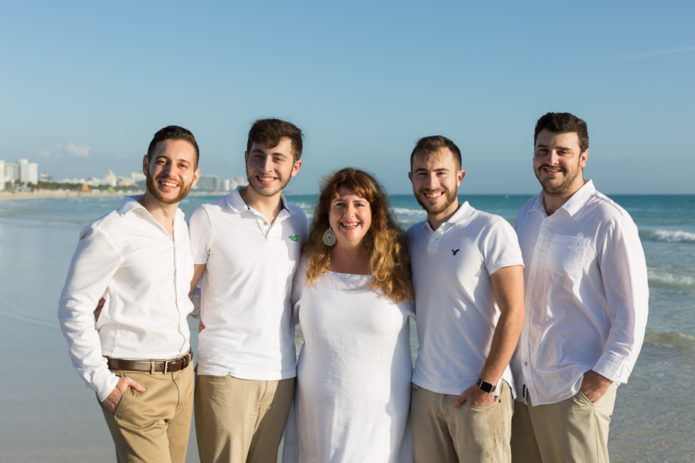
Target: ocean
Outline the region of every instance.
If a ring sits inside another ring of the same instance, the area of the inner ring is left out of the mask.
[[[113,447],[94,394],[85,387],[72,368],[56,317],[57,303],[80,230],[87,224],[120,205],[122,197],[37,198],[0,199],[0,351],[4,353],[0,386],[0,461],[114,461]],[[691,404],[689,391],[695,374],[695,196],[649,195],[616,195],[611,197],[631,214],[637,224],[648,263],[650,295],[650,312],[645,343],[629,383],[619,387],[608,446],[613,462],[672,462],[695,461],[695,409]],[[476,208],[500,215],[513,223],[517,210],[531,195],[467,195],[460,197]],[[391,195],[392,212],[404,228],[424,219],[425,215],[411,195]],[[289,195],[287,199],[297,204],[311,217],[317,195]],[[188,217],[199,204],[213,200],[219,196],[189,196],[181,205]],[[195,439],[192,434],[187,462],[198,462]],[[193,345],[197,341],[193,328]]]

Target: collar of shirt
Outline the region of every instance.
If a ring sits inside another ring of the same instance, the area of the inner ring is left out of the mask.
[[[455,225],[463,223],[468,221],[474,212],[473,208],[469,205],[468,201],[464,201],[447,221],[443,223],[435,230],[432,229],[429,220],[425,220],[423,226],[426,231],[430,233],[438,232],[443,233]]]
[[[234,211],[238,213],[242,213],[246,211],[252,211],[256,212],[255,210],[246,204],[241,196],[240,191],[242,187],[238,187],[226,197],[226,203],[229,208]],[[286,200],[282,194],[280,198],[281,202],[281,211],[284,210],[291,216],[293,213]]]
[[[590,198],[597,192],[592,180],[588,180],[585,184],[570,197],[554,214],[561,210],[571,217],[575,214],[580,211],[587,201]],[[541,192],[537,197],[537,198],[530,211],[540,213],[544,216],[548,215],[545,211],[543,200],[543,193]]]

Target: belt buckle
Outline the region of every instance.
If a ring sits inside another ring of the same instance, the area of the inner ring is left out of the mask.
[[[167,374],[168,372],[168,366],[170,362],[173,363],[176,361],[174,360],[165,360],[164,363],[163,374]]]

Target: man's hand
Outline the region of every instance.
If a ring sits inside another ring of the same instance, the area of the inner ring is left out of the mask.
[[[589,370],[584,374],[580,390],[592,403],[596,403],[605,393],[612,384],[614,382],[609,379],[592,370]]]
[[[129,387],[133,387],[137,392],[145,392],[145,388],[134,380],[127,376],[120,378],[116,386],[103,402],[104,406],[109,409],[113,413],[115,413],[123,396]]]
[[[467,403],[470,405],[483,407],[492,406],[495,398],[494,393],[488,393],[480,389],[477,383],[464,391],[459,397],[454,405],[454,408],[459,408],[463,403]]]
[[[205,329],[205,327],[204,323],[200,320],[198,329],[199,333],[203,330]]]

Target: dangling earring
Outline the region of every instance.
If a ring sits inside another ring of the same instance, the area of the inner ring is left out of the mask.
[[[336,236],[333,230],[329,227],[324,233],[322,236],[322,240],[325,245],[329,247],[332,247],[336,242]]]

